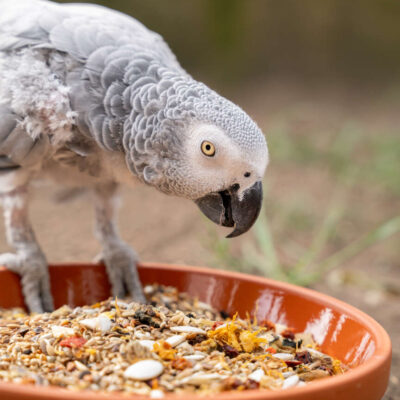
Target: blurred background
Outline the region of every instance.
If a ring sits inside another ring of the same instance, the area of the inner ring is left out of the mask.
[[[266,188],[264,209],[255,227],[241,239],[224,240],[225,233],[203,219],[194,205],[184,200],[170,198],[144,187],[123,189],[121,228],[123,236],[139,253],[142,260],[207,265],[258,274],[311,287],[342,299],[366,311],[382,323],[392,337],[394,348],[391,384],[384,400],[400,399],[400,154],[400,2],[396,0],[302,0],[168,0],[115,0],[95,2],[132,15],[164,37],[182,64],[195,78],[204,82],[241,106],[255,119],[267,136],[271,159],[264,183]],[[92,234],[92,209],[89,197],[78,198],[68,203],[54,202],[60,189],[40,184],[34,191],[35,199],[32,206],[33,223],[50,261],[89,261],[100,250]],[[0,244],[6,242],[1,230]]]

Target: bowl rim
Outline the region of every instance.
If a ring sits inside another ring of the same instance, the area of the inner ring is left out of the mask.
[[[363,325],[367,327],[376,344],[374,352],[366,362],[351,369],[342,375],[338,375],[310,383],[305,386],[270,392],[256,389],[243,392],[232,391],[213,395],[215,399],[246,400],[276,399],[287,398],[289,394],[295,399],[297,394],[312,396],[321,390],[334,389],[335,387],[347,385],[373,373],[383,367],[391,357],[391,341],[389,335],[381,325],[367,314],[353,306],[326,294],[285,282],[277,281],[267,278],[238,272],[215,269],[207,267],[152,262],[138,263],[138,269],[157,269],[198,274],[202,275],[215,276],[222,278],[235,278],[249,282],[265,285],[274,289],[298,294],[302,297],[319,303],[323,303],[327,306],[331,305],[339,312],[345,313],[352,317]],[[55,387],[45,387],[30,385],[22,385],[0,381],[0,394],[4,389],[8,394],[19,395],[32,395],[36,400],[49,394],[52,399],[66,399],[67,394],[71,400],[77,400],[83,397],[93,399],[109,399],[113,397],[117,399],[138,398],[150,398],[147,396],[99,392],[87,390],[76,391]],[[64,263],[50,264],[49,269],[62,267],[75,268],[90,268],[102,266],[102,264],[72,262],[74,263]],[[182,399],[181,395],[167,394],[166,398]],[[185,398],[201,399],[200,395],[188,394]],[[0,265],[0,274],[8,270]]]

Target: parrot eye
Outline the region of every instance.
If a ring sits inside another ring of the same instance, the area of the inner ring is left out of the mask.
[[[215,155],[215,147],[211,142],[207,141],[203,141],[201,145],[201,150],[205,156],[211,157]]]

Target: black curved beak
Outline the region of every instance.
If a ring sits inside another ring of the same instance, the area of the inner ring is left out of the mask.
[[[221,192],[213,193],[196,200],[195,202],[203,213],[211,220],[217,224],[227,227],[234,227],[234,230],[226,238],[232,238],[240,235],[248,231],[252,226],[256,220],[261,210],[263,194],[261,181],[258,181],[244,192],[241,201],[238,195],[238,185],[234,185],[230,188]]]

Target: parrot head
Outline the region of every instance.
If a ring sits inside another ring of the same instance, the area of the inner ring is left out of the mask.
[[[184,170],[188,172],[192,194],[195,194],[194,201],[203,213],[214,222],[225,227],[234,227],[234,229],[227,237],[232,238],[245,232],[253,225],[259,214],[262,204],[262,185],[261,181],[267,164],[267,150],[264,137],[258,128],[251,124],[253,131],[245,130],[235,141],[235,136],[228,126],[224,128],[219,124],[208,122],[197,122],[190,128],[184,142],[185,154],[186,154]],[[252,140],[259,141],[258,145],[254,147],[250,144]]]
[[[235,227],[227,237],[235,237],[249,230],[258,217],[262,204],[262,180],[268,161],[268,151],[265,137],[257,125],[242,109],[202,84],[197,83],[174,91],[167,99],[162,115],[156,139],[151,142],[151,149],[156,152],[156,157],[148,158],[142,164],[142,168],[135,168],[136,172],[140,169],[144,181],[165,193],[191,199],[210,220],[225,227]]]

